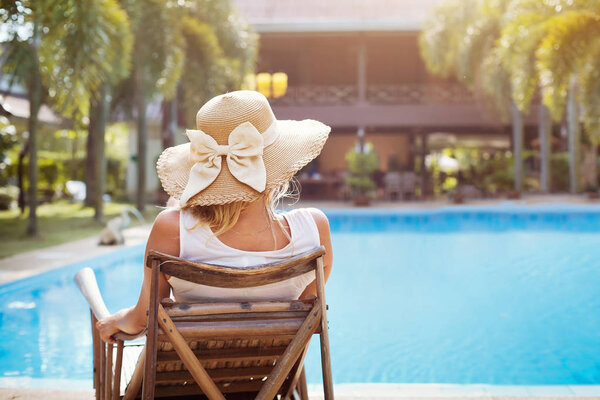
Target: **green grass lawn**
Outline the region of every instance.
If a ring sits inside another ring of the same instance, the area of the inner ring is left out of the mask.
[[[93,219],[94,211],[89,207],[84,207],[80,204],[63,201],[38,206],[38,218],[39,236],[34,238],[26,237],[27,213],[21,217],[17,208],[6,211],[0,211],[0,259],[24,252],[51,246],[92,236],[99,234],[104,227]],[[109,203],[104,206],[105,220],[118,216],[125,207],[132,206],[127,203]],[[151,223],[160,211],[160,209],[149,204],[144,215],[146,222]],[[138,224],[136,218],[132,216],[132,225]]]

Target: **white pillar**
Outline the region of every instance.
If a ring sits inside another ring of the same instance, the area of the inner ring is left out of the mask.
[[[360,33],[358,39],[359,48],[358,46],[357,75],[358,104],[366,104],[367,100],[367,87],[366,72],[367,68],[366,63],[366,46],[364,34]],[[361,123],[359,123],[357,134],[360,146],[361,152],[364,152],[365,140],[365,126]]]
[[[540,158],[540,185],[542,193],[548,193],[551,188],[550,165],[551,143],[551,122],[549,110],[542,104],[540,104],[539,121]]]
[[[512,105],[512,123],[513,145],[514,171],[514,186],[515,190],[520,191],[522,190],[523,176],[523,129],[524,131],[522,113],[514,103]]]
[[[579,176],[580,144],[580,133],[578,115],[577,102],[575,97],[576,87],[576,79],[573,78],[570,86],[568,95],[567,114],[568,137],[569,157],[569,173],[570,193],[577,193],[579,189]]]

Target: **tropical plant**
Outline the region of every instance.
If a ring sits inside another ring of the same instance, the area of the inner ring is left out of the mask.
[[[532,0],[515,0],[511,5],[501,39],[505,66],[510,72],[513,90],[513,97],[520,108],[526,110],[539,87],[541,88],[542,104],[547,107],[554,121],[561,120],[566,110],[571,152],[570,170],[572,191],[577,191],[579,155],[579,120],[583,122],[587,132],[592,136],[592,142],[600,133],[600,84],[598,83],[600,63],[600,3],[593,0],[577,0],[544,2]],[[579,110],[583,111],[580,119]]]
[[[145,207],[146,183],[147,168],[146,161],[148,157],[147,150],[148,137],[146,119],[147,102],[158,94],[170,99],[174,96],[177,83],[181,75],[184,57],[178,10],[178,2],[167,0],[150,0],[142,2],[133,0],[121,0],[121,5],[126,11],[129,17],[134,40],[132,54],[132,68],[131,75],[115,89],[115,102],[130,106],[136,110],[137,130],[137,191],[136,206],[142,212]]]
[[[5,116],[0,116],[0,186],[6,186],[8,177],[6,171],[12,162],[8,156],[8,152],[17,144],[16,129]]]
[[[250,29],[248,25],[237,13],[231,0],[198,0],[185,3],[181,10],[182,15],[181,22],[186,59],[181,80],[184,114],[187,123],[193,124],[198,107],[209,99],[221,93],[240,87],[245,76],[253,71],[256,57],[257,45],[257,37]]]
[[[58,2],[50,0],[1,0],[0,5],[0,20],[3,29],[2,44],[5,53],[1,60],[3,72],[7,74],[11,83],[19,82],[26,88],[30,106],[30,115],[28,120],[29,180],[28,200],[29,212],[27,231],[28,235],[36,235],[38,230],[36,214],[38,175],[37,154],[38,148],[37,141],[38,113],[43,102],[50,102],[67,117],[78,119],[86,114],[91,95],[112,71],[123,56],[118,50],[120,46],[112,40],[127,20],[114,0],[67,0]]]
[[[378,155],[371,143],[366,143],[362,149],[358,144],[345,155],[347,170],[349,174],[346,178],[345,182],[352,192],[354,196],[365,196],[376,189],[376,184],[372,177],[373,173],[378,169],[379,163]]]
[[[452,0],[440,4],[426,22],[419,38],[420,52],[429,71],[443,77],[453,77],[492,105],[501,119],[506,120],[510,116],[512,120],[516,158],[515,156],[515,187],[520,191],[522,183],[522,159],[523,125],[521,113],[512,104],[509,75],[503,63],[498,43],[504,21],[505,14],[509,6],[510,0]]]

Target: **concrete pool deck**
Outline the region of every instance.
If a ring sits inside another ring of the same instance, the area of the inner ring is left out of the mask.
[[[561,399],[578,400],[600,399],[600,386],[574,386],[568,385],[546,386],[510,386],[476,385],[415,384],[343,384],[335,386],[334,395],[337,400],[392,400],[396,399],[407,400],[456,400],[460,399],[495,400],[557,400]],[[6,389],[0,388],[0,399],[29,400],[44,398],[44,400],[95,400],[94,390],[65,390],[43,389]],[[323,400],[322,389],[317,385],[309,385],[309,399],[314,400]]]

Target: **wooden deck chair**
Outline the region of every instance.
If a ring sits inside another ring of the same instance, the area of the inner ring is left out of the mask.
[[[282,262],[243,269],[195,263],[153,251],[149,253],[146,266],[152,269],[148,323],[145,349],[136,361],[141,348],[125,345],[124,341],[134,337],[122,334],[117,335],[116,352],[112,344],[101,343],[94,322],[108,315],[91,270],[86,269],[77,273],[76,280],[89,303],[92,313],[92,332],[94,347],[94,384],[97,399],[133,399],[140,396],[146,399],[204,395],[209,399],[241,398],[272,399],[308,398],[303,364],[310,339],[314,333],[320,333],[322,366],[325,400],[333,400],[324,286],[323,257],[325,249],[321,247]],[[307,300],[247,302],[175,303],[168,299],[158,300],[158,280],[160,272],[189,281],[217,287],[240,288],[258,286],[277,282],[315,270],[318,298]]]

